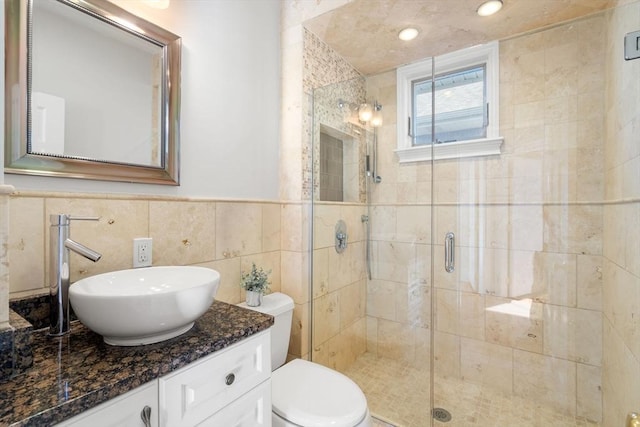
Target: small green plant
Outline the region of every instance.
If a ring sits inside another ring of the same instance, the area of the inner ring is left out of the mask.
[[[252,267],[250,271],[246,273],[242,273],[241,280],[241,288],[247,291],[252,291],[257,292],[266,293],[270,291],[269,285],[271,284],[269,280],[268,276],[271,272],[271,270],[265,272],[262,268],[257,268],[255,263],[252,263]]]

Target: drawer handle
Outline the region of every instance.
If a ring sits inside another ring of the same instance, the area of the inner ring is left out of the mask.
[[[151,409],[149,406],[145,406],[141,412],[141,418],[145,426],[146,427],[151,427]]]
[[[225,381],[226,385],[231,385],[234,383],[235,379],[235,375],[232,373],[231,373],[227,375]]]

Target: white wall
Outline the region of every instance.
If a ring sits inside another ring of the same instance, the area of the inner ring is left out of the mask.
[[[174,195],[178,196],[265,199],[278,199],[279,118],[280,114],[280,2],[276,0],[172,0],[168,9],[160,10],[151,8],[138,0],[112,0],[118,5],[181,36],[183,44],[182,65],[181,142],[181,187],[175,187],[57,178],[49,178],[4,174],[4,181],[20,190],[70,191]]]

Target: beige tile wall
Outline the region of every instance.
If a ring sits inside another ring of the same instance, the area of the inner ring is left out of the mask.
[[[604,208],[604,240],[603,245],[604,261],[603,316],[603,373],[602,378],[604,415],[603,425],[610,426],[623,425],[628,412],[640,410],[640,384],[634,380],[640,376],[640,325],[637,312],[640,298],[640,138],[640,60],[625,61],[622,56],[624,34],[640,30],[640,1],[631,1],[613,10],[608,16],[605,40],[607,45],[606,66],[606,141],[605,150],[606,196],[608,203]]]
[[[364,80],[357,71],[314,35],[305,30],[304,39],[304,90],[309,99],[314,98],[313,110],[308,110],[308,140],[304,142],[309,144],[308,161],[304,161],[303,197],[318,199],[319,146],[311,141],[319,136],[321,125],[329,127],[331,131],[353,138],[355,166],[361,171],[348,200],[358,203],[325,203],[316,201],[314,207],[313,240],[313,313],[312,348],[314,361],[343,371],[361,354],[366,350],[366,322],[365,318],[366,288],[364,265],[364,226],[361,219],[366,210],[363,204],[365,195],[363,181],[365,142],[362,136],[363,130],[350,121],[347,112],[338,108],[339,98],[355,104],[364,101]],[[335,235],[335,225],[339,219],[347,223],[348,245],[344,253],[337,253],[334,247]],[[312,189],[310,185],[312,174],[316,179],[316,187]],[[311,150],[315,150],[315,163],[311,162]]]
[[[436,375],[462,378],[550,405],[566,414],[601,420],[602,315],[601,311],[604,173],[604,66],[606,19],[601,15],[500,43],[500,123],[505,142],[500,156],[435,162],[433,172],[429,163],[398,164],[393,151],[396,145],[396,84],[394,71],[367,78],[367,96],[374,96],[385,106],[379,140],[382,183],[373,187],[374,280],[367,287],[368,350],[384,357],[403,358],[420,366],[431,326],[435,331]],[[443,235],[448,231],[455,232],[457,240],[457,269],[452,275],[443,271]],[[431,223],[434,231],[434,295],[430,295]],[[430,297],[435,298],[435,325],[429,323]]]
[[[361,354],[366,351],[366,321],[365,317],[366,291],[364,226],[360,217],[366,212],[366,207],[360,204],[332,203],[316,202],[314,210],[313,284],[313,355],[314,361],[339,370],[345,370]],[[347,225],[348,245],[344,252],[338,253],[335,249],[335,224],[342,219]]]
[[[45,286],[48,266],[49,215],[55,213],[67,213],[80,216],[100,216],[100,222],[74,222],[70,232],[73,238],[102,253],[102,259],[96,264],[72,254],[71,275],[72,282],[90,275],[132,267],[132,239],[138,237],[153,237],[153,265],[199,265],[213,268],[221,272],[221,283],[216,299],[231,303],[241,302],[244,297],[239,285],[241,272],[250,268],[252,262],[271,272],[272,290],[279,291],[298,286],[298,280],[289,278],[287,259],[281,249],[293,247],[288,234],[281,233],[283,224],[289,228],[292,224],[291,210],[300,212],[300,204],[285,204],[268,202],[171,199],[82,194],[16,193],[8,199],[9,222],[8,227],[10,231],[7,248],[10,269],[9,282],[11,297],[46,292]],[[299,348],[293,352],[299,355]]]

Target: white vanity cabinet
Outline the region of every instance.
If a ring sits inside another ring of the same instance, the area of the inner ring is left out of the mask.
[[[159,418],[158,403],[158,388],[157,381],[153,381],[108,401],[101,404],[57,425],[61,427],[145,427],[150,426],[157,427]],[[145,408],[149,408],[149,422],[146,426],[142,418],[142,414]]]
[[[125,426],[130,427],[193,427],[197,426],[226,427],[242,427],[271,426],[271,389],[270,380],[271,372],[270,331],[266,330],[194,362],[174,372],[100,405],[58,425],[60,426],[89,427]],[[146,425],[142,420],[141,413],[146,405],[151,409],[150,423]]]
[[[207,357],[164,377],[159,379],[160,425],[164,427],[192,427],[200,424],[215,414],[223,416],[230,421],[225,427],[233,427],[237,425],[236,420],[240,420],[245,414],[230,404],[245,395],[260,384],[270,380],[271,371],[270,344],[270,332],[266,331]],[[252,407],[264,406],[268,401],[270,407],[257,411],[257,419],[253,426],[271,425],[270,386],[262,393],[263,398],[257,397],[256,404],[246,403]],[[268,425],[259,418],[269,418]],[[243,411],[246,405],[240,405]]]

